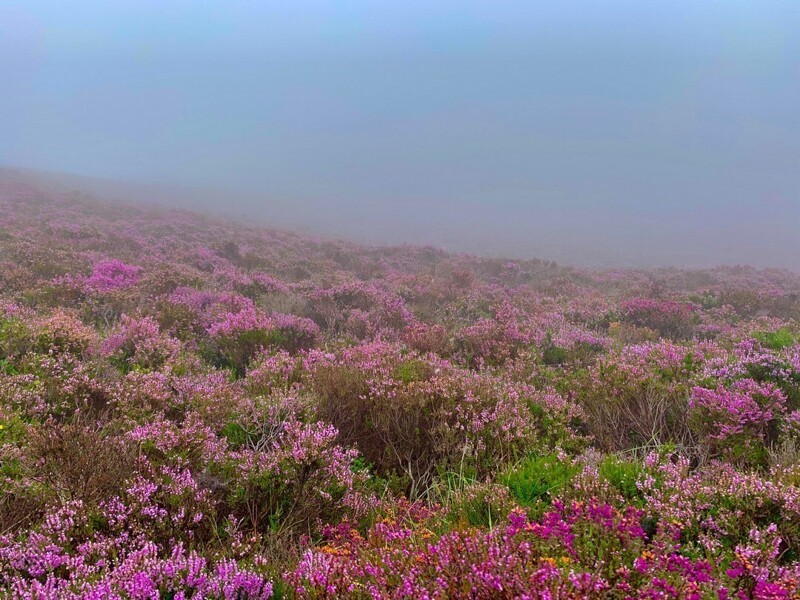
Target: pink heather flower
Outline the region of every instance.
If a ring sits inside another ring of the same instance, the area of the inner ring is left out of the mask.
[[[92,274],[83,280],[85,287],[93,291],[102,292],[106,292],[126,289],[135,285],[139,282],[142,269],[138,266],[129,265],[117,259],[111,259],[98,262],[93,267]]]
[[[694,388],[690,402],[690,408],[707,410],[711,437],[720,440],[747,433],[754,440],[762,439],[770,422],[784,416],[786,397],[774,384],[757,382],[751,379],[736,380],[728,389],[721,385],[713,390],[700,387]]]

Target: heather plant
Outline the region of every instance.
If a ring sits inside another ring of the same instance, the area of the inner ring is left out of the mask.
[[[142,270],[141,267],[130,265],[116,259],[99,261],[93,265],[91,275],[87,277],[82,281],[85,288],[94,292],[105,292],[126,289],[135,285],[139,282]]]
[[[230,559],[211,561],[194,550],[187,550],[181,544],[165,549],[138,536],[115,536],[125,519],[124,510],[112,504],[106,507],[106,525],[99,528],[93,526],[81,503],[72,503],[50,512],[42,528],[20,541],[5,540],[0,555],[0,580],[9,598],[115,598],[188,597],[195,595],[202,597],[264,599],[272,596],[272,585],[268,578],[238,565]]]
[[[704,355],[699,351],[665,342],[625,347],[620,353],[603,358],[580,376],[584,379],[579,385],[579,402],[586,414],[590,431],[599,447],[606,450],[619,451],[671,443],[690,449],[695,446],[695,434],[689,423],[688,415],[690,389]]]
[[[520,315],[518,309],[506,302],[496,309],[493,317],[481,319],[461,331],[456,342],[456,353],[462,361],[473,366],[485,365],[494,366],[501,365],[517,356],[521,349],[530,342],[530,335],[520,323]]]
[[[4,369],[5,371],[16,370],[20,360],[35,347],[35,335],[31,328],[25,321],[18,317],[9,315],[10,316],[0,316],[0,357],[2,357]]]
[[[147,372],[134,370],[124,374],[122,378],[116,381],[111,394],[111,402],[116,417],[132,423],[146,422],[152,418],[154,414],[168,414],[174,417],[185,414],[188,409],[188,403],[177,395],[174,384],[176,378],[170,374],[159,372]]]
[[[797,560],[800,540],[796,498],[799,490],[795,467],[788,470],[774,470],[769,473],[741,472],[729,465],[718,463],[702,469],[692,470],[688,459],[682,457],[669,459],[650,454],[646,461],[646,469],[638,484],[645,500],[645,511],[657,524],[658,537],[680,540],[686,554],[706,554],[716,557],[726,565],[736,558],[731,553],[737,546],[746,544],[753,529],[777,525],[783,545],[782,562],[790,564]]]
[[[20,457],[20,468],[23,476],[17,482],[21,493],[26,493],[44,502],[64,503],[78,501],[86,505],[94,505],[115,495],[134,471],[134,456],[132,447],[117,436],[104,432],[101,425],[78,419],[71,423],[44,422],[40,427],[29,429],[26,433],[26,443]]]
[[[747,464],[766,464],[766,448],[777,442],[785,412],[786,397],[777,387],[769,383],[759,383],[751,379],[738,379],[728,388],[721,386],[711,390],[700,387],[694,388],[689,405],[698,428],[704,429],[703,438],[709,446],[711,457],[723,457],[733,462],[741,461]]]
[[[244,376],[252,358],[259,352],[270,346],[277,345],[280,340],[280,334],[272,329],[266,315],[258,312],[255,308],[250,307],[239,312],[226,314],[208,328],[208,341],[204,346],[203,352],[212,365],[219,368],[230,368],[239,377]]]
[[[633,298],[623,303],[620,308],[621,317],[627,322],[639,327],[645,327],[657,331],[664,337],[675,339],[684,339],[690,337],[696,321],[695,310],[692,305],[673,301],[648,298]]]
[[[319,330],[315,323],[306,318],[289,315],[275,314],[268,316],[253,307],[249,306],[238,312],[224,314],[208,328],[208,339],[204,347],[204,352],[214,366],[229,368],[239,377],[244,376],[253,358],[260,352],[266,349],[284,350],[293,353],[311,348],[315,345]]]
[[[433,533],[425,521],[387,519],[375,525],[365,537],[353,531],[332,531],[328,544],[303,556],[296,569],[285,575],[298,595],[311,598],[336,596],[423,597],[627,597],[635,593],[644,597],[728,597],[741,591],[760,597],[789,597],[797,581],[795,572],[755,567],[774,560],[773,538],[753,533],[754,544],[738,547],[745,561],[725,570],[705,559],[681,556],[676,545],[652,546],[639,523],[642,514],[636,509],[619,510],[606,504],[591,501],[566,504],[558,503],[538,520],[530,520],[521,512],[511,512],[506,523],[489,530],[456,530],[442,535]]]
[[[762,383],[771,383],[778,387],[786,397],[788,410],[795,410],[800,407],[800,345],[790,345],[778,351],[761,347],[752,340],[748,338],[737,345],[734,352],[736,361],[727,371],[722,371],[723,379],[730,379],[738,377],[748,377]]]
[[[231,490],[228,501],[236,515],[247,522],[254,531],[280,531],[286,529],[306,532],[319,530],[323,523],[347,516],[361,516],[368,506],[364,488],[366,473],[354,468],[357,452],[343,448],[336,443],[337,429],[322,423],[308,424],[285,422],[264,453],[249,448],[238,451],[231,456],[236,484]]]
[[[33,354],[24,364],[19,375],[8,380],[8,400],[11,405],[17,407],[28,417],[38,419],[46,419],[52,417],[60,421],[69,419],[76,415],[83,414],[100,417],[107,412],[111,399],[110,378],[108,373],[101,363],[93,360],[86,360],[68,353]]]
[[[161,333],[158,323],[151,316],[138,319],[123,315],[118,325],[103,342],[101,346],[101,353],[108,358],[119,368],[125,372],[134,368],[150,370],[156,370],[175,359],[180,351],[180,345],[178,341]]]
[[[423,354],[434,353],[440,356],[446,356],[451,353],[450,344],[445,328],[441,325],[418,322],[408,326],[403,334],[402,340],[411,348]]]
[[[316,365],[310,386],[318,399],[320,416],[337,426],[343,441],[356,445],[381,476],[400,475],[406,477],[407,493],[423,493],[439,470],[454,470],[465,463],[479,476],[498,464],[512,459],[537,437],[534,416],[527,405],[525,388],[499,378],[478,377],[442,361],[432,361],[410,354],[403,356],[400,348],[385,345],[372,348],[373,354],[366,353],[364,348],[345,351],[338,362]]]
[[[273,313],[271,317],[272,321],[272,326],[277,333],[279,341],[277,345],[283,350],[293,354],[303,350],[309,350],[316,346],[320,332],[319,328],[314,322],[309,319],[292,315]]]
[[[97,331],[83,323],[73,311],[66,311],[62,309],[57,309],[37,323],[38,334],[36,344],[36,350],[40,352],[65,352],[80,356],[85,354],[96,347],[98,342]]]
[[[275,353],[265,353],[257,357],[249,370],[243,383],[246,389],[250,394],[264,396],[277,392],[288,392],[295,389],[301,389],[307,374],[303,368],[303,361],[302,357],[293,356],[283,349]]]

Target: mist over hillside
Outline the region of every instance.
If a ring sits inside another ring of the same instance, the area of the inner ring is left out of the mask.
[[[478,254],[536,257],[589,266],[704,266],[739,263],[800,269],[800,35],[800,5],[794,0],[629,3],[563,2],[457,3],[405,2],[395,7],[360,1],[328,4],[305,0],[288,3],[76,2],[63,5],[45,0],[9,0],[0,10],[0,164],[102,179],[71,179],[73,187],[138,201],[151,200],[363,242],[429,244]]]
[[[614,212],[598,209],[575,211],[554,204],[537,210],[525,205],[464,205],[458,202],[377,203],[365,205],[357,202],[283,198],[251,192],[129,182],[18,168],[0,168],[0,181],[16,183],[49,192],[71,193],[106,200],[187,208],[230,219],[373,245],[432,245],[450,251],[521,259],[537,258],[593,268],[670,266],[694,268],[739,264],[800,270],[800,204],[779,206],[765,204],[720,214],[709,214],[700,207],[687,211]]]

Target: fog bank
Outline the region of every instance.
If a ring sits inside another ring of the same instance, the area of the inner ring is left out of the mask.
[[[621,3],[568,2],[320,3],[172,2],[10,1],[0,4],[0,165],[84,175],[125,184],[83,180],[74,186],[140,201],[152,200],[372,243],[426,243],[483,254],[539,257],[592,266],[750,264],[800,268],[800,40],[800,4],[791,0]]]

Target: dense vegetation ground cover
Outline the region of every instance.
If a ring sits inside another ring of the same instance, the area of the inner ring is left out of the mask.
[[[368,248],[227,223],[187,213],[110,205],[65,195],[43,198],[29,189],[9,186],[0,189],[0,589],[5,597],[170,598],[369,597],[440,598],[797,598],[800,581],[800,329],[800,277],[789,272],[738,267],[695,271],[591,271],[561,267],[546,261],[508,261],[451,255],[429,248]]]

